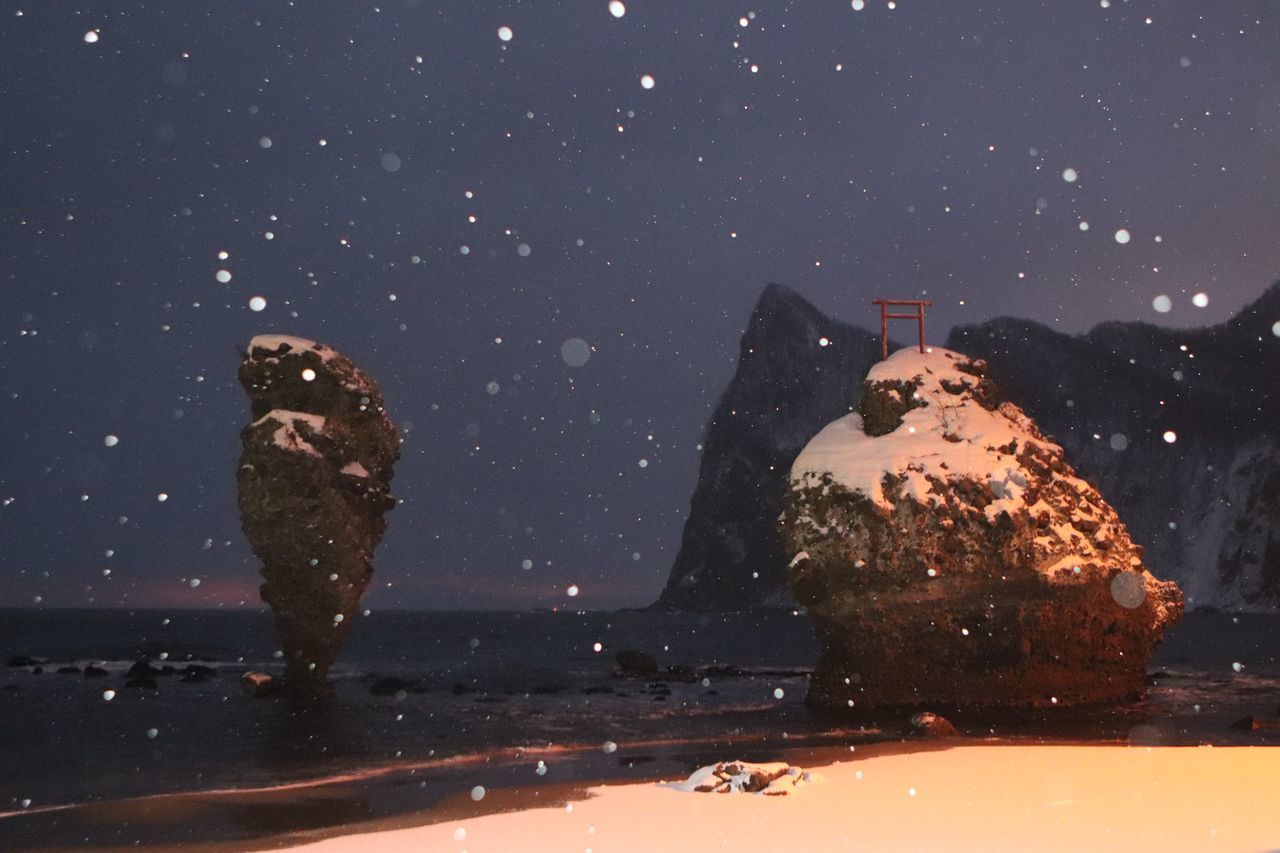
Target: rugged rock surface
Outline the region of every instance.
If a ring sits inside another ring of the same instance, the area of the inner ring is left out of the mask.
[[[786,562],[775,528],[790,465],[807,440],[825,423],[852,410],[861,378],[879,356],[880,341],[869,333],[828,318],[790,289],[771,283],[761,295],[744,334],[736,374],[718,404],[707,430],[699,477],[679,551],[667,583],[655,607],[685,610],[717,610],[789,605],[790,599],[784,580]]]
[[[646,653],[633,650],[623,650],[616,651],[615,656],[620,672],[625,675],[649,675],[658,673],[658,665],[652,656]]]
[[[251,400],[253,421],[242,432],[243,451],[238,473],[239,503],[244,532],[263,564],[262,598],[271,606],[286,659],[285,683],[292,689],[309,692],[323,691],[326,674],[349,630],[372,572],[371,557],[386,527],[384,514],[395,505],[388,488],[399,452],[398,432],[385,413],[382,397],[374,381],[336,351],[307,340],[282,336],[259,336],[250,341],[238,375]]]
[[[1007,394],[1059,441],[1074,466],[1101,491],[1122,516],[1135,540],[1147,547],[1147,562],[1183,588],[1189,607],[1212,607],[1227,610],[1280,610],[1280,383],[1280,337],[1272,330],[1280,320],[1280,282],[1224,324],[1182,331],[1140,323],[1106,323],[1077,338],[1025,321],[1002,319],[954,330],[950,346],[987,358]],[[1164,440],[1166,430],[1175,434],[1174,443]]]
[[[1139,323],[1108,323],[1075,337],[1026,320],[1001,319],[954,330],[947,346],[989,361],[1007,398],[1019,406],[1064,448],[1068,462],[1122,515],[1134,540],[1145,547],[1148,564],[1183,588],[1188,606],[1240,610],[1280,609],[1280,434],[1274,426],[1280,421],[1280,340],[1271,329],[1280,319],[1280,283],[1224,324],[1180,331]],[[879,357],[879,343],[871,334],[830,319],[793,292],[772,284],[762,295],[745,336],[739,366],[708,429],[703,462],[681,548],[658,606],[695,610],[727,610],[790,602],[784,577],[787,562],[774,525],[785,475],[804,441],[826,423],[858,406],[860,378]],[[822,349],[813,343],[824,334],[836,345]],[[1177,436],[1172,444],[1162,438],[1171,429]]]
[[[275,678],[267,673],[248,671],[241,676],[240,682],[242,690],[246,696],[253,698],[263,697],[273,692],[277,685]]]
[[[1094,488],[1076,476],[1063,454],[1016,405],[1003,400],[984,363],[940,348],[923,353],[902,348],[868,372],[857,411],[829,424],[804,447],[793,465],[781,523],[782,537],[793,556],[788,577],[797,601],[807,607],[824,648],[810,685],[809,702],[823,706],[1002,705],[1077,704],[1137,697],[1145,690],[1145,665],[1166,628],[1182,613],[1182,596],[1175,584],[1156,580],[1142,566],[1142,548],[1133,543],[1118,516]]]
[[[912,715],[908,723],[910,731],[915,734],[930,738],[936,738],[957,737],[958,733],[953,724],[946,718],[934,713],[925,711]]]

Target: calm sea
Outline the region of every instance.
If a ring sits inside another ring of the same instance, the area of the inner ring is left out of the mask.
[[[249,700],[239,691],[238,676],[248,669],[280,670],[267,614],[259,612],[57,611],[0,610],[0,665],[19,654],[46,659],[42,675],[28,667],[0,668],[0,812],[179,791],[250,787],[515,746],[546,748],[666,741],[718,743],[754,735],[801,738],[854,730],[849,721],[816,718],[803,707],[806,677],[819,651],[806,617],[784,612],[700,615],[639,612],[595,613],[376,613],[358,623],[334,673],[335,697],[322,711],[275,699]],[[1027,714],[999,724],[997,734],[1024,734],[1148,742],[1278,743],[1276,733],[1238,733],[1229,724],[1247,714],[1275,719],[1280,702],[1280,616],[1195,613],[1183,618],[1150,666],[1157,675],[1147,702],[1097,712]],[[619,678],[613,673],[616,650],[647,651],[662,665],[737,666],[747,671],[691,681]],[[162,677],[157,690],[124,687],[124,672],[139,654],[162,655],[180,667],[188,657],[208,661],[218,675],[202,683]],[[111,673],[103,679],[56,673],[58,666],[101,662]],[[393,675],[413,683],[392,696],[371,694],[373,679]]]

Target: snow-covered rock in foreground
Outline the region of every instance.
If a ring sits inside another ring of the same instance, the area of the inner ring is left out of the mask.
[[[820,775],[781,762],[769,763],[749,763],[741,761],[731,761],[703,767],[693,773],[686,781],[669,785],[674,789],[689,792],[716,793],[750,793],[768,796],[782,796],[790,794],[802,787],[823,780]]]
[[[782,519],[782,537],[794,558],[787,579],[814,619],[825,650],[810,686],[810,703],[843,707],[933,704],[971,705],[1079,704],[1141,695],[1145,682],[1145,664],[1165,630],[1182,612],[1182,596],[1175,584],[1154,579],[1115,511],[1064,461],[1062,453],[1017,406],[1003,401],[983,362],[938,347],[928,351],[900,350],[868,372],[857,411],[832,422],[814,437],[794,461]]]

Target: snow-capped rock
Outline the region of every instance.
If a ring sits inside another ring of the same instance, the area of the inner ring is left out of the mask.
[[[1156,580],[1142,565],[1142,548],[1133,543],[1117,514],[1091,485],[1077,477],[1061,451],[1020,408],[1002,398],[984,362],[938,348],[900,350],[868,372],[857,411],[828,424],[795,458],[781,524],[783,539],[792,554],[805,553],[788,571],[795,598],[809,609],[825,649],[810,688],[810,701],[820,705],[1011,704],[1068,704],[1125,698],[1143,692],[1146,662],[1164,631],[1182,612],[1182,596],[1175,584]]]

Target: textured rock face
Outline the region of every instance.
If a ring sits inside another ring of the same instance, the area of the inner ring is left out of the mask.
[[[250,342],[239,371],[239,380],[251,399],[253,421],[242,432],[243,450],[238,475],[239,505],[244,532],[263,564],[262,599],[271,606],[287,664],[285,682],[292,690],[319,692],[349,630],[372,571],[371,556],[385,529],[384,513],[395,505],[388,488],[399,452],[398,432],[385,413],[378,386],[348,359],[329,348],[310,341],[282,336],[259,336]]]
[[[1107,323],[1078,338],[1064,335],[1032,322],[1004,319],[954,330],[950,346],[987,358],[1006,393],[1062,444],[1068,457],[1121,514],[1135,539],[1147,547],[1146,560],[1183,589],[1189,607],[1213,607],[1230,610],[1275,610],[1280,607],[1280,429],[1280,339],[1272,329],[1280,319],[1280,284],[1276,284],[1224,324],[1180,331],[1141,323]],[[1171,445],[1163,437],[1167,430],[1177,437]]]
[[[707,431],[699,478],[677,558],[656,607],[687,610],[727,610],[791,604],[784,577],[786,561],[775,529],[788,469],[805,442],[825,423],[853,409],[860,379],[879,356],[879,340],[862,330],[831,320],[794,292],[779,285],[769,285],[759,299],[742,340],[737,372],[721,399]]]
[[[1142,323],[1108,323],[1076,337],[1028,321],[1001,319],[954,330],[947,347],[988,360],[1007,398],[1019,406],[1065,449],[1067,459],[1122,516],[1134,540],[1146,547],[1146,562],[1183,589],[1189,607],[1271,611],[1280,608],[1280,412],[1280,340],[1271,329],[1280,319],[1279,283],[1225,324],[1190,330],[1166,329]],[[860,379],[879,356],[879,341],[867,332],[832,320],[787,289],[771,285],[761,298],[744,339],[739,367],[708,429],[703,462],[681,548],[659,606],[699,610],[735,609],[790,601],[784,574],[787,561],[774,524],[787,471],[804,442],[826,423],[858,406]],[[829,334],[836,346],[819,349],[812,340]],[[1170,429],[1177,434],[1173,445],[1162,437]]]
[[[810,686],[810,702],[825,706],[997,705],[1076,704],[1139,696],[1145,687],[1145,665],[1163,633],[1182,613],[1182,596],[1175,584],[1156,580],[1142,566],[1142,548],[1134,544],[1112,507],[1064,461],[1063,454],[1016,405],[1003,400],[984,363],[940,348],[924,354],[907,348],[873,367],[864,383],[858,411],[830,423],[804,447],[793,465],[781,523],[782,537],[792,555],[788,578],[797,600],[808,608],[825,649]]]

